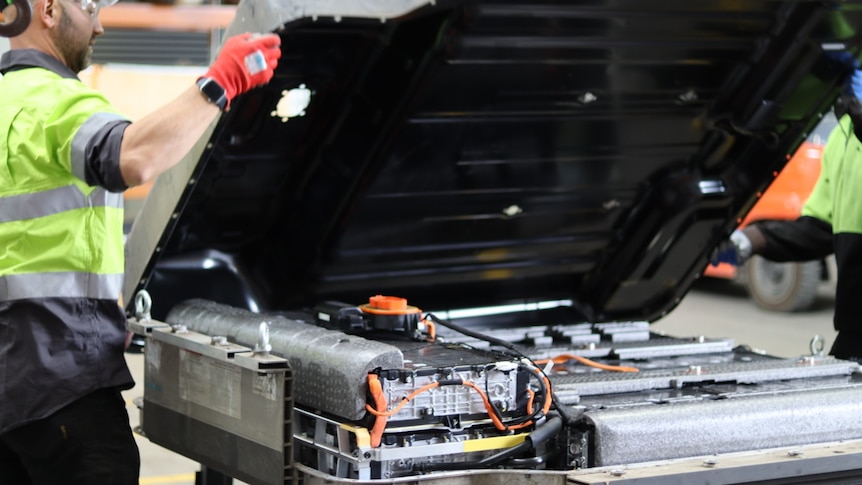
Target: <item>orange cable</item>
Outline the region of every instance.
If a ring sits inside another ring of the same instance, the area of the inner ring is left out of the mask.
[[[533,390],[528,388],[527,391],[529,398],[528,396],[527,409],[527,414],[529,415],[533,413],[533,408],[535,393]]]
[[[491,411],[491,406],[493,406],[488,399],[486,394],[475,384],[471,382],[467,381],[463,381],[463,385],[471,388],[477,391],[482,399],[489,416],[491,420],[495,427],[499,430],[505,430],[506,427],[495,413]]]
[[[428,341],[433,343],[436,339],[436,326],[432,320],[425,318],[424,322],[426,326],[428,335]]]
[[[379,376],[372,374],[368,374],[368,380],[369,390],[374,400],[376,407],[385,410],[387,406],[385,396],[382,389]],[[386,426],[387,416],[375,415],[375,421],[370,433],[371,446],[374,448],[379,447],[382,440],[382,436]]]
[[[383,416],[387,417],[395,414],[401,410],[407,403],[418,395],[424,392],[439,386],[439,382],[434,382],[421,387],[406,397],[402,398],[402,400],[396,407],[389,411],[380,411],[371,407],[370,405],[366,404],[366,410],[376,416]],[[386,409],[385,404],[383,409]]]
[[[545,384],[546,393],[543,408],[542,410],[543,414],[547,415],[550,409],[552,403],[551,394],[551,385],[549,380],[547,376],[542,372],[542,378]]]
[[[376,380],[372,380],[372,374],[369,374],[369,389],[375,399],[376,409],[368,404],[366,404],[366,410],[371,414],[379,418],[383,418],[391,416],[398,412],[411,400],[420,394],[434,388],[439,387],[439,382],[434,382],[421,387],[402,399],[402,400],[394,409],[387,411],[381,411],[381,409],[386,409],[385,399],[379,381],[379,376]],[[492,405],[483,390],[473,383],[469,381],[462,381],[462,385],[473,389],[478,392],[483,401],[485,407],[492,422],[499,431],[516,430],[533,424],[532,420],[517,425],[509,426],[503,423],[494,412]],[[545,413],[550,407],[550,399],[546,398],[545,409]],[[376,420],[372,431],[377,431],[378,423]],[[372,446],[374,446],[374,433],[372,432]],[[372,383],[376,383],[376,389],[372,389]],[[382,428],[379,433],[382,437]],[[383,427],[385,428],[385,419]],[[548,381],[545,379],[547,385]],[[380,398],[384,399],[382,402]]]
[[[549,359],[537,360],[535,363],[541,365],[551,361],[557,364],[562,364],[572,360],[578,361],[580,363],[592,367],[608,371],[623,372],[639,372],[639,369],[634,367],[608,365],[599,363],[584,357],[572,354],[562,354]]]

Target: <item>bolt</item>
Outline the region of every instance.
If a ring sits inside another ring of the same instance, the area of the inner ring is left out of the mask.
[[[697,93],[692,90],[689,90],[679,96],[680,101],[688,103],[689,102],[697,101],[698,97]]]
[[[703,462],[702,463],[704,467],[713,467],[717,465],[718,464],[718,460],[714,458],[710,458],[703,460]]]
[[[594,94],[590,92],[586,92],[581,96],[579,97],[579,101],[583,104],[588,104],[594,102],[598,99]]]
[[[794,450],[790,450],[787,452],[788,456],[795,457],[800,456],[804,454],[804,451],[797,449],[792,449]]]
[[[626,470],[622,469],[614,469],[610,471],[610,474],[617,477],[620,477],[626,474]]]

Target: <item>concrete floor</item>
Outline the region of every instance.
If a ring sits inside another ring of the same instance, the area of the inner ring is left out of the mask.
[[[832,328],[832,309],[834,301],[829,288],[825,288],[812,311],[791,314],[771,312],[759,309],[748,298],[741,287],[727,281],[706,279],[698,284],[668,316],[653,324],[652,330],[679,337],[700,336],[733,338],[737,344],[746,344],[775,356],[792,357],[809,354],[809,342],[815,334],[824,337],[827,352],[836,334]],[[175,485],[193,485],[196,471],[200,470],[200,465],[152,443],[145,438],[137,436],[142,462],[140,485],[168,484]],[[133,426],[139,423],[138,412],[133,403],[133,399],[142,395],[143,371],[143,356],[139,354],[127,354],[127,360],[138,385],[125,393]],[[234,481],[235,485],[243,482]]]

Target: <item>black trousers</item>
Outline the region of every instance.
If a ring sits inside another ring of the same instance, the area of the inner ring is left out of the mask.
[[[862,334],[855,332],[843,331],[839,331],[834,342],[829,354],[837,358],[854,361],[862,364]]]
[[[138,485],[140,464],[140,455],[131,430],[125,403],[118,389],[109,388],[94,392],[62,409],[49,417],[17,428],[0,436],[0,484],[19,485]]]

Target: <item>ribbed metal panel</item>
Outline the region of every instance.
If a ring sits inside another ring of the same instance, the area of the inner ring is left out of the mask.
[[[129,284],[142,284],[165,309],[184,298],[199,297],[219,301],[256,291],[255,308],[283,310],[330,300],[359,303],[374,294],[402,295],[426,308],[461,308],[572,299],[587,321],[654,321],[676,306],[708,262],[709,251],[728,234],[837,97],[844,75],[821,46],[858,45],[862,38],[841,26],[862,25],[858,0],[841,7],[817,1],[633,0],[451,0],[430,2],[407,15],[381,21],[392,0],[254,0],[241,2],[229,31],[278,31],[282,37],[282,58],[273,81],[236,99],[199,160],[189,182],[163,179],[166,195],[185,190],[183,201],[159,211],[152,196],[142,212],[161,220],[164,237],[157,243],[139,215],[128,241],[147,241],[136,253],[161,265],[152,275],[126,275]],[[284,92],[303,85],[312,98],[303,115],[284,120],[276,108]],[[227,278],[237,286],[213,285],[213,275],[223,270]],[[364,12],[363,18],[334,15],[341,11]],[[276,27],[278,20],[306,14]]]
[[[105,34],[97,41],[93,56],[93,62],[98,64],[117,63],[159,65],[209,65],[213,43],[211,40],[213,36],[209,33],[193,32],[176,32],[113,28],[106,30]]]

